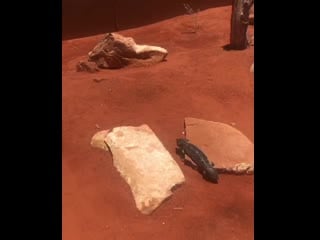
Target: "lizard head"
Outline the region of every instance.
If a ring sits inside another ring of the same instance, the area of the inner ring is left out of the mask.
[[[180,146],[180,148],[188,142],[188,140],[187,139],[179,138],[177,140],[176,138],[176,143],[179,148]]]

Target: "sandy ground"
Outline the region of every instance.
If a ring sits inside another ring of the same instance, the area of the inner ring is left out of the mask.
[[[161,21],[176,16],[186,14],[186,10],[184,7],[184,3],[188,3],[194,11],[203,10],[210,8],[231,5],[233,0],[160,0],[90,0],[63,0],[62,3],[62,34],[63,40],[88,36],[102,33],[108,31],[117,31],[140,26]]]
[[[105,70],[95,74],[75,72],[75,64],[85,56],[103,35],[63,41],[63,163],[63,240],[154,239],[249,240],[253,239],[253,176],[243,176],[221,175],[219,184],[212,184],[204,181],[199,173],[184,165],[175,153],[175,139],[180,136],[183,129],[183,120],[186,116],[227,123],[235,123],[235,127],[241,131],[253,141],[254,85],[253,74],[249,72],[253,59],[253,46],[243,51],[227,51],[222,48],[229,42],[231,6],[208,9],[198,14],[200,28],[196,34],[187,33],[192,23],[192,16],[180,16],[150,25],[119,32],[124,35],[133,37],[137,43],[162,46],[169,51],[167,61],[153,66],[139,68],[131,67],[119,70]],[[171,199],[163,204],[150,216],[142,215],[136,208],[129,188],[113,166],[111,156],[107,153],[89,146],[91,138],[97,131],[122,125],[138,125],[147,123],[155,132],[179,164],[186,178],[186,184],[177,190]],[[93,78],[106,79],[96,83]]]

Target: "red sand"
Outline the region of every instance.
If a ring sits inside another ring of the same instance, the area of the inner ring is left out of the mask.
[[[85,58],[87,54],[103,35],[64,41],[63,46],[63,223],[63,240],[145,239],[226,240],[253,240],[253,176],[243,176],[221,175],[219,184],[212,184],[204,181],[199,173],[184,165],[175,153],[175,139],[181,136],[184,117],[192,117],[227,123],[236,122],[235,126],[253,141],[253,114],[254,98],[253,89],[254,83],[253,74],[249,72],[253,59],[253,47],[243,51],[224,51],[223,46],[229,43],[231,6],[204,10],[199,16],[200,29],[197,34],[189,34],[185,33],[191,20],[190,16],[181,16],[138,28],[119,32],[125,36],[133,37],[137,43],[162,46],[169,51],[167,61],[153,66],[138,68],[131,67],[119,70],[104,70],[95,74],[75,72],[75,66],[78,61]],[[90,146],[91,138],[97,131],[123,125],[139,125],[145,122],[153,129],[181,167],[186,179],[185,185],[177,190],[171,199],[163,204],[150,216],[142,215],[136,208],[129,188],[113,166],[110,154]],[[97,83],[93,78],[105,78],[105,80]],[[97,130],[96,124],[102,128]]]
[[[62,14],[63,18],[62,25],[62,35],[64,40],[69,39],[94,35],[109,31],[116,31],[140,26],[156,22],[176,16],[186,14],[186,10],[183,4],[188,3],[194,11],[200,10],[204,10],[208,8],[231,5],[232,0],[160,0],[91,0],[62,0],[62,8],[63,6]]]

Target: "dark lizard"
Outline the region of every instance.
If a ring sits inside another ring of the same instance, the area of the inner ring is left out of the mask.
[[[196,146],[190,143],[187,139],[180,138],[176,140],[176,141],[178,148],[176,148],[176,152],[185,160],[185,155],[189,156],[193,162],[197,165],[199,172],[203,175],[204,179],[214,183],[218,183],[219,178],[217,170],[214,168],[214,164],[210,162],[209,161],[206,155]]]

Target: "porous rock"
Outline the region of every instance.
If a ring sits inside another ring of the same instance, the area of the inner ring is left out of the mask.
[[[108,33],[88,54],[89,59],[88,60],[96,63],[99,68],[106,68],[115,69],[124,67],[130,64],[133,64],[137,66],[142,65],[147,65],[164,61],[168,54],[167,50],[161,47],[148,45],[144,45],[136,44],[133,38],[129,37],[125,37],[119,34],[115,33]]]

